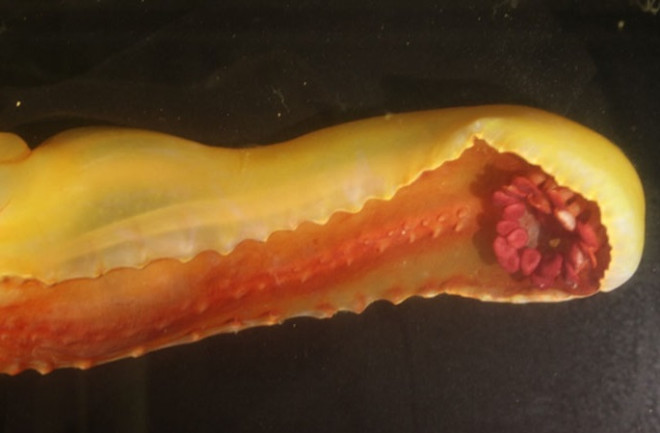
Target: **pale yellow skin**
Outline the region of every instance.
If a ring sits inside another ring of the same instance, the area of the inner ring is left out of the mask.
[[[174,258],[186,261],[205,249],[228,253],[243,239],[264,240],[275,231],[294,228],[306,221],[323,223],[336,211],[358,212],[369,198],[387,199],[427,171],[456,158],[479,137],[501,152],[513,152],[553,176],[560,183],[598,203],[611,248],[611,262],[600,284],[600,291],[612,290],[627,281],[639,265],[644,241],[644,198],[641,183],[635,169],[618,148],[601,135],[564,118],[535,109],[512,106],[479,106],[384,116],[321,130],[278,145],[236,149],[214,148],[159,133],[119,128],[82,128],[59,134],[32,151],[17,137],[8,133],[0,137],[0,277],[17,276],[52,283],[78,277],[93,277],[118,267],[142,267],[157,258]]]

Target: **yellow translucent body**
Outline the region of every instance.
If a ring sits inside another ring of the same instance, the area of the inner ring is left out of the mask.
[[[185,261],[208,249],[228,254],[242,239],[264,240],[274,232],[295,228],[305,221],[324,223],[337,211],[358,212],[370,198],[387,199],[425,172],[456,158],[479,137],[500,152],[511,152],[540,167],[562,184],[598,203],[611,248],[611,262],[601,282],[601,290],[611,290],[626,281],[638,266],[643,246],[644,226],[644,196],[637,173],[621,151],[604,137],[569,120],[536,109],[508,106],[482,106],[383,116],[318,131],[287,142],[268,146],[237,149],[214,148],[158,133],[127,129],[97,128],[78,129],[58,135],[31,152],[13,135],[0,136],[0,277],[15,276],[33,278],[50,283],[78,277],[93,277],[118,267],[141,267],[158,258],[174,258]]]

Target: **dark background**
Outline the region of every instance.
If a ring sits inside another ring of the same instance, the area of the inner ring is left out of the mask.
[[[382,113],[484,103],[521,103],[553,111],[593,127],[620,145],[638,168],[647,196],[647,244],[640,270],[625,286],[612,293],[561,304],[503,305],[445,296],[429,300],[411,299],[398,306],[379,301],[360,315],[341,313],[329,320],[295,319],[278,326],[253,329],[82,371],[67,369],[42,376],[34,372],[0,377],[0,429],[9,432],[277,431],[287,432],[660,432],[660,285],[658,277],[660,93],[660,16],[628,0],[568,1],[418,1],[404,2],[314,1],[301,5],[253,0],[228,2],[132,0],[118,1],[0,2],[0,129],[19,133],[33,146],[53,133],[78,125],[112,124],[157,130],[212,144],[234,146],[273,142],[336,123]]]

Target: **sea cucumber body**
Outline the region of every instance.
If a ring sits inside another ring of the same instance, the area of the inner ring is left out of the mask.
[[[341,309],[360,311],[376,298],[398,302],[414,294],[429,296],[447,292],[487,300],[518,302],[564,300],[589,293],[530,287],[501,270],[489,249],[492,236],[489,196],[505,176],[531,164],[598,204],[612,256],[596,289],[608,291],[627,281],[639,264],[643,244],[644,204],[642,186],[631,164],[612,143],[590,130],[558,116],[526,107],[484,106],[384,116],[329,128],[277,145],[237,149],[214,148],[153,132],[107,128],[85,128],[62,133],[29,153],[10,137],[0,165],[0,369],[14,373],[30,367],[44,372],[62,366],[84,367],[229,330],[276,322],[298,315],[328,316]],[[495,178],[484,177],[494,170]]]

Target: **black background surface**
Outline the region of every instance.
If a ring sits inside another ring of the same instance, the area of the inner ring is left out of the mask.
[[[0,2],[0,130],[18,132],[32,145],[61,130],[80,125],[109,124],[157,130],[212,144],[232,146],[272,142],[345,121],[391,112],[488,103],[521,103],[557,112],[597,130],[619,144],[639,170],[647,197],[647,242],[640,270],[625,286],[612,293],[555,305],[503,305],[445,296],[429,300],[411,299],[398,306],[379,301],[360,315],[341,313],[329,320],[295,319],[278,326],[253,329],[82,371],[66,369],[42,376],[34,372],[0,377],[0,428],[8,432],[276,431],[293,432],[660,432],[660,285],[658,275],[660,92],[660,19],[637,3],[620,0],[575,2],[567,1],[392,2],[318,1],[298,5],[254,0],[226,2],[132,0],[75,2]]]

